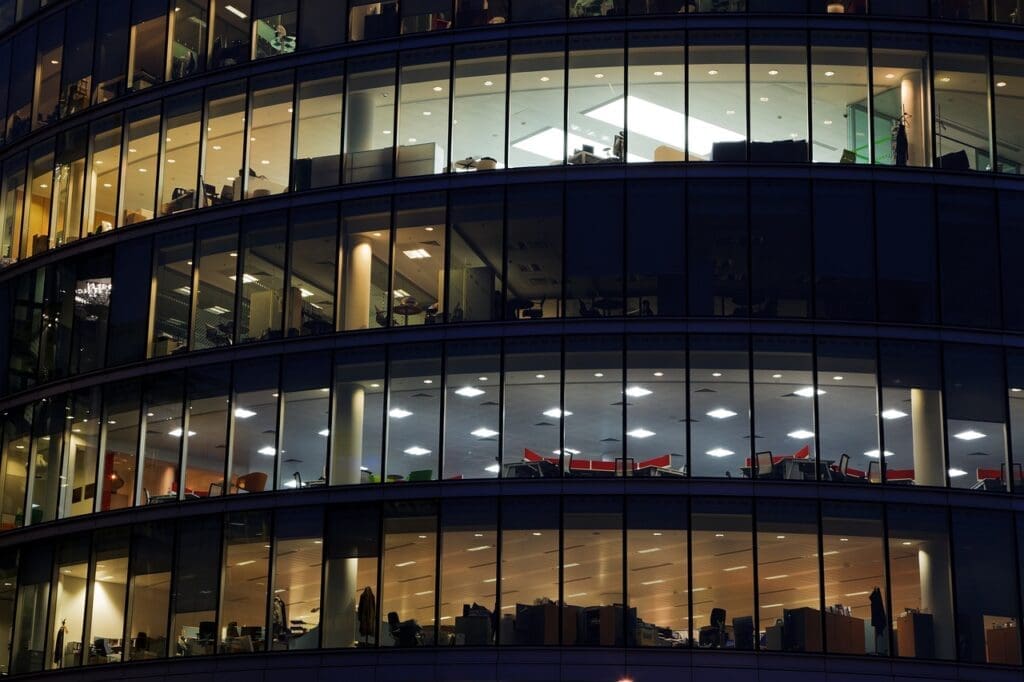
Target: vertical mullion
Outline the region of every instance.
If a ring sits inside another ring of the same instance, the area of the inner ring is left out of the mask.
[[[105,456],[107,439],[108,413],[109,415],[107,400],[110,384],[99,387],[100,397],[99,423],[100,427],[97,442],[97,461],[93,479],[96,489],[94,497],[92,514],[102,512],[101,506],[103,497]]]
[[[866,65],[867,67],[867,104],[866,108],[867,118],[868,150],[868,164],[873,165],[877,164],[875,149],[874,112],[874,70],[873,47],[873,36],[870,31],[865,34],[867,57]]]
[[[381,437],[381,472],[380,483],[386,482],[386,476],[390,462],[388,448],[391,423],[389,418],[391,389],[391,366],[392,346],[388,345],[384,347],[384,370],[383,389],[384,393],[382,401],[383,407]],[[383,552],[383,544],[381,544],[381,552]],[[381,593],[378,588],[378,595]]]
[[[441,623],[440,619],[441,591],[442,580],[441,575],[441,555],[444,548],[443,537],[444,522],[447,511],[444,498],[436,501],[435,528],[435,558],[434,595],[433,604],[434,614],[433,618],[434,626],[434,647],[440,646]]]
[[[886,644],[888,650],[885,654],[890,657],[895,656],[895,636],[892,626],[894,616],[892,608],[892,595],[889,538],[889,504],[877,503],[873,505],[881,512],[883,557],[884,563],[884,580],[886,592],[885,598],[886,602],[885,606],[888,620],[886,624],[887,637]]]
[[[188,440],[190,417],[189,401],[190,397],[190,380],[193,369],[190,368],[182,372],[182,416],[181,420],[182,436],[179,441],[179,463],[177,477],[178,488],[177,495],[179,501],[184,500],[185,496],[186,469],[188,460]]]
[[[169,634],[173,632],[173,623],[177,608],[177,582],[176,559],[180,554],[182,548],[179,525],[176,521],[169,520],[163,523],[172,524],[171,551],[168,587],[169,591],[168,602],[168,611],[165,622],[166,627],[165,632]],[[163,652],[164,657],[170,656],[169,646],[172,639],[168,635],[165,642]],[[131,573],[129,573],[129,583],[131,580]]]
[[[235,366],[232,362],[229,367],[228,406],[226,430],[226,453],[224,465],[224,475],[222,491],[221,495],[227,495],[231,494],[231,475],[233,468],[234,453],[233,453],[235,430],[234,405],[236,401],[235,378]]]
[[[448,344],[442,341],[434,344],[440,354],[441,364],[439,382],[439,404],[438,408],[439,426],[436,443],[438,450],[437,471],[435,480],[443,480],[444,464],[445,427],[447,407],[446,403],[447,397],[447,362]]]
[[[273,603],[276,574],[275,568],[278,549],[276,533],[277,511],[269,509],[258,513],[265,515],[264,520],[269,519],[267,526],[268,536],[264,544],[269,544],[268,556],[267,577],[265,592],[264,634],[264,653],[271,652],[274,644],[273,621]],[[288,627],[287,621],[283,626]]]
[[[817,549],[819,604],[819,621],[818,625],[820,629],[822,646],[821,653],[823,654],[829,651],[827,635],[827,628],[825,624],[826,605],[825,586],[824,544],[823,539],[824,533],[823,510],[821,502],[819,499],[815,504],[817,537]]]
[[[804,162],[813,163],[814,159],[814,134],[813,79],[812,61],[813,57],[811,39],[813,34],[809,31],[805,31],[804,34],[806,44],[805,61],[806,93],[807,101],[806,105],[807,123],[807,157]]]
[[[275,456],[273,466],[273,482],[271,490],[278,490],[281,486],[280,481],[282,461],[283,430],[286,406],[285,380],[285,367],[287,356],[278,358],[277,376],[278,374],[277,392],[275,446]]]

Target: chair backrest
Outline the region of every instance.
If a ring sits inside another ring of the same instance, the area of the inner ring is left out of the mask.
[[[208,497],[218,496],[222,494],[224,485],[222,481],[218,481],[210,484],[208,490]]]
[[[870,483],[881,483],[881,472],[880,463],[877,461],[873,461],[869,463],[867,474],[867,478]]]
[[[771,474],[773,465],[773,457],[771,451],[764,451],[755,453],[755,461],[757,470],[757,474],[760,478]]]
[[[713,608],[710,615],[710,622],[711,626],[720,629],[725,627],[726,617],[726,610],[722,608]]]
[[[847,470],[850,458],[847,453],[842,453],[840,457],[838,468],[840,473],[845,476],[847,474]]]
[[[392,632],[396,630],[400,625],[400,621],[397,612],[392,611],[387,614],[387,621],[390,628]]]
[[[417,482],[432,481],[432,470],[417,470],[409,472],[406,480],[410,482]]]
[[[240,476],[237,480],[236,485],[239,489],[251,492],[261,492],[265,490],[268,477],[268,474],[264,472],[253,472]]]

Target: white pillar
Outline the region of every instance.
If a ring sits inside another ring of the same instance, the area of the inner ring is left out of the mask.
[[[909,114],[909,121],[907,125],[908,149],[908,166],[928,166],[928,151],[929,146],[926,133],[928,125],[925,102],[925,90],[922,86],[920,70],[910,70],[903,78],[901,82],[901,104],[903,113]]]
[[[911,388],[912,431],[914,472],[914,481],[916,485],[945,486],[945,469],[943,449],[941,418],[941,391],[933,389]]]
[[[953,615],[950,594],[950,571],[949,564],[950,558],[947,546],[943,541],[923,541],[918,550],[921,602],[921,608],[923,612],[932,614],[934,626],[934,644],[936,657],[942,659],[953,659],[955,655],[953,637]]]
[[[370,327],[371,272],[373,253],[369,239],[355,239],[347,255],[343,287],[344,305],[344,330],[366,329]]]
[[[333,427],[333,447],[331,459],[331,485],[359,484],[361,479],[362,451],[362,436],[364,416],[365,396],[365,389],[357,384],[340,384],[335,386],[335,415]]]
[[[358,631],[356,609],[358,594],[357,576],[359,559],[354,558],[329,559],[325,576],[323,604],[330,605],[330,609],[324,609],[322,614],[323,640],[322,644],[325,648],[352,647],[357,640],[362,640]]]

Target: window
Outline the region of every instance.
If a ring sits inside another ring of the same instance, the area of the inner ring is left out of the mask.
[[[212,44],[210,58],[211,68],[219,68],[243,63],[249,61],[251,50],[251,38],[252,34],[250,25],[252,10],[252,0],[234,0],[227,4],[216,4],[213,20]]]
[[[340,306],[341,325],[344,330],[350,330],[385,327],[389,326],[388,312],[391,287],[389,283],[390,241],[392,218],[391,198],[381,198],[347,202],[342,205],[341,281]]]
[[[334,403],[331,433],[330,485],[337,485],[381,482],[383,469],[383,432],[386,394],[384,390],[385,364],[383,348],[372,348],[359,351],[344,351],[336,354],[334,369]]]
[[[60,97],[60,117],[62,118],[86,109],[90,104],[93,76],[93,62],[97,4],[96,0],[87,0],[70,5],[67,10],[67,22]]]
[[[946,482],[943,441],[942,412],[942,395],[938,347],[932,344],[910,342],[882,341],[880,347],[882,394],[881,412],[883,429],[884,461],[877,451],[865,455],[880,462],[872,467],[869,463],[868,477],[870,482],[879,482],[882,478],[877,472],[884,468],[886,482],[912,483],[916,485],[944,486]]]
[[[570,496],[563,499],[562,578],[562,620],[563,624],[562,641],[563,646],[624,646],[623,625],[624,620],[623,593],[624,580],[622,496],[608,496],[574,497]],[[567,570],[581,578],[565,580]],[[570,623],[575,619],[577,626],[574,633]]]
[[[993,103],[995,122],[995,140],[997,159],[995,166],[997,172],[1012,174],[1021,174],[1024,170],[1024,155],[1021,151],[1024,140],[1021,135],[1021,126],[1024,122],[1024,103],[1021,99],[1020,85],[1021,79],[1024,75],[1024,51],[1017,44],[995,40],[992,44],[993,58]],[[1015,18],[1015,24],[1024,21],[1024,11]]]
[[[944,347],[945,411],[949,456],[950,486],[970,489],[1008,491],[1006,440],[1006,394],[1002,349],[949,344]]]
[[[955,509],[952,514],[952,526],[958,643],[958,658],[962,661],[1020,666],[1019,614],[1018,583],[1014,571],[1015,559],[1013,548],[1014,527],[1011,516],[1007,512]]]
[[[222,549],[222,530],[224,522],[220,515],[207,515],[181,522],[178,527],[178,548],[189,548],[188,552],[178,552],[175,557],[170,637],[175,643],[171,650],[175,656],[192,656],[213,654],[218,640],[217,625],[218,591]]]
[[[53,573],[54,550],[48,543],[34,543],[21,552],[19,558],[18,590],[12,639],[10,673],[15,674],[42,671],[45,660],[45,646],[48,628],[46,624],[50,601],[50,584]]]
[[[151,320],[150,351],[149,357],[160,357],[188,350],[190,308],[193,282],[193,231],[188,230],[162,235],[156,239],[154,255],[153,294],[153,312]]]
[[[103,457],[100,471],[101,483],[98,487],[100,498],[98,512],[129,508],[134,505],[139,445],[141,415],[140,411],[141,389],[139,380],[130,380],[111,384],[107,387],[104,402],[104,427],[105,433]]]
[[[170,54],[170,61],[168,65],[169,81],[187,77],[205,70],[207,48],[208,8],[208,0],[176,0],[174,11],[169,14],[171,25],[169,33],[171,41]]]
[[[342,141],[341,137],[344,87],[344,67],[340,62],[304,68],[298,75],[298,86],[294,162],[292,180],[293,190],[304,190],[335,185],[339,182]]]
[[[559,642],[559,621],[560,585],[586,575],[576,572],[579,566],[567,566],[560,561],[559,523],[560,511],[559,498],[550,496],[503,497],[501,501],[500,604],[499,639],[501,646],[557,646]]]
[[[243,153],[245,140],[246,82],[242,80],[224,84],[207,90],[206,109],[207,130],[205,135],[203,165],[201,179],[206,205],[216,205],[241,200]]]
[[[103,664],[123,661],[123,652],[112,657],[99,647],[116,641],[123,646],[129,555],[130,528],[123,527],[97,531],[93,535],[93,540],[87,612],[90,616],[86,632],[90,646],[86,664]]]
[[[193,437],[194,430],[186,430],[183,415],[184,389],[182,372],[178,371],[154,376],[147,379],[143,396],[143,406],[145,417],[142,421],[143,435],[141,442],[142,478],[142,496],[135,503],[145,505],[179,500],[179,487],[181,443],[184,439]]]
[[[751,295],[750,316],[755,317],[778,317],[805,318],[810,315],[812,302],[811,273],[813,254],[811,242],[810,186],[804,181],[764,180],[752,182],[750,187],[751,265]]]
[[[404,52],[401,61],[398,117],[399,123],[397,161],[397,176],[404,177],[445,173],[448,165],[446,149],[448,144],[449,100],[451,57],[447,48]]]
[[[289,186],[289,170],[291,166],[293,97],[293,76],[291,71],[254,78],[251,83],[250,100],[250,133],[247,155],[249,168],[245,178],[245,198],[269,196],[286,192]]]
[[[413,501],[404,503],[389,503],[384,506],[382,578],[379,613],[384,614],[389,627],[383,629],[381,639],[382,646],[407,647],[438,643],[439,630],[435,618],[435,586],[437,554],[437,511],[434,503]]]
[[[871,154],[868,106],[870,95],[868,88],[867,35],[863,33],[831,31],[814,31],[811,35],[811,129],[813,142],[812,160],[816,162],[845,163],[871,163]]]
[[[913,658],[951,660],[956,657],[951,586],[950,552],[946,512],[940,508],[917,506],[889,505],[887,509],[890,581],[892,592],[892,615],[896,656]]]
[[[753,380],[756,475],[759,479],[811,480],[828,478],[831,458],[817,462],[814,429],[814,402],[817,396],[819,403],[827,397],[814,386],[813,376],[812,344],[807,337],[789,336],[785,337],[755,336],[753,340]]]
[[[36,43],[37,27],[34,25],[17,32],[11,41],[12,51],[10,76],[7,99],[7,133],[5,141],[10,142],[27,134],[32,128],[32,110],[36,68]]]
[[[231,376],[230,367],[226,365],[210,365],[189,370],[187,380],[186,413],[189,436],[184,443],[185,483],[185,500],[225,495],[224,477],[227,453]]]
[[[435,344],[395,346],[390,354],[387,438],[386,481],[425,481],[438,480],[438,451],[440,439],[439,426],[441,411],[442,383],[440,346]]]
[[[258,59],[295,52],[298,36],[298,0],[255,0],[254,30],[254,58]]]
[[[569,45],[568,96],[568,129],[565,152],[566,163],[574,165],[613,161],[621,162],[625,160],[625,134],[623,122],[625,102],[624,44],[622,34],[598,35],[571,37]],[[579,0],[577,6],[589,1]]]
[[[283,211],[248,215],[243,228],[239,268],[240,285],[238,342],[245,342],[278,339],[282,338],[283,309],[284,305],[283,296],[285,269],[285,248],[286,216]]]
[[[218,653],[229,654],[258,652],[267,649],[268,635],[267,627],[268,574],[270,567],[270,512],[231,512],[225,516],[225,536],[220,623],[218,638]]]
[[[113,229],[117,221],[117,207],[119,192],[121,153],[121,115],[117,114],[91,123],[89,132],[90,140],[88,170],[84,177],[84,197],[83,236],[91,236]]]
[[[334,312],[337,275],[338,231],[338,212],[335,204],[293,210],[289,252],[290,261],[287,294],[286,328],[288,336],[300,336],[332,333],[335,329]]]
[[[566,207],[564,295],[563,311],[570,317],[603,317],[620,316],[626,313],[622,297],[623,289],[623,184],[619,182],[592,182],[585,185],[571,184],[566,187]]]
[[[741,181],[696,181],[687,182],[690,196],[702,197],[701,202],[689,202],[689,213],[687,223],[688,285],[690,314],[697,316],[747,316],[750,312],[748,270],[749,235],[748,228],[746,183]]]
[[[872,199],[873,187],[867,183],[816,181],[813,186],[813,220],[815,317],[836,320],[871,320],[875,318],[875,259]],[[841,205],[844,211],[834,210]]]
[[[442,308],[444,300],[443,280],[445,256],[446,197],[440,193],[401,195],[396,199],[395,214],[394,266],[392,292],[392,324],[411,325],[434,324],[444,321],[446,313]]]
[[[130,49],[127,87],[129,91],[144,89],[160,83],[164,80],[165,68],[167,25],[167,3],[163,0],[133,0],[130,34]]]
[[[85,165],[86,145],[88,133],[85,125],[61,133],[58,137],[53,181],[54,185],[54,194],[51,220],[50,239],[51,247],[61,246],[78,239],[81,232],[83,186],[85,179]]]
[[[936,193],[941,281],[942,321],[947,324],[975,327],[998,327],[1001,319],[1001,310],[999,274],[1000,256],[993,194],[989,191],[964,188],[944,188]]]
[[[452,0],[401,0],[400,4],[401,18],[401,33],[405,34],[446,29],[451,27],[452,21]]]
[[[830,653],[889,655],[889,619],[887,615],[885,550],[881,507],[877,505],[830,501],[822,506],[822,551],[825,589],[824,605],[844,605],[849,611],[847,615],[825,611],[826,633],[838,633],[843,629],[835,627],[847,617],[855,629],[858,621],[862,624],[863,636],[827,637],[826,645]]]
[[[561,316],[562,284],[562,252],[563,192],[560,186],[519,185],[508,187],[506,202],[506,271],[508,278],[506,284],[505,319],[536,319]]]
[[[496,498],[443,500],[441,508],[440,603],[439,621],[443,630],[454,633],[452,644],[456,646],[493,646],[495,615],[493,611],[497,603],[498,504]]]
[[[806,162],[809,158],[807,145],[808,133],[807,110],[796,106],[791,113],[787,101],[807,102],[807,36],[804,32],[783,31],[752,31],[750,35],[749,71],[750,85],[749,99],[750,115],[750,161],[779,162]],[[779,0],[774,0],[771,6],[775,11]]]
[[[380,511],[377,505],[358,504],[349,507],[341,506],[328,509],[325,527],[326,549],[324,553],[323,592],[322,629],[321,646],[328,648],[374,646],[379,640],[378,630],[383,619],[376,617],[378,604],[375,593],[379,594],[378,573],[380,562]]]
[[[8,158],[4,164],[2,192],[2,234],[0,234],[0,257],[6,262],[12,262],[19,257],[19,248],[21,237],[21,230],[24,207],[27,157],[24,152]]]
[[[33,420],[33,437],[29,462],[28,476],[32,483],[29,490],[28,505],[30,523],[34,524],[55,520],[57,515],[62,473],[61,468],[62,443],[65,436],[66,413],[68,408],[66,395],[62,395],[54,398],[43,399],[36,404]]]
[[[456,23],[458,27],[477,26],[488,24],[504,23],[508,16],[508,0],[495,0],[481,3],[476,0],[456,0]]]
[[[444,453],[444,479],[496,478],[500,470],[500,399],[501,369],[499,340],[447,343],[446,378]]]
[[[258,493],[273,489],[275,466],[278,459],[277,438],[279,414],[279,362],[277,358],[236,363],[234,375],[234,393],[232,421],[233,426],[231,444],[229,494]]]
[[[329,433],[328,420],[330,401],[330,357],[328,353],[305,353],[285,357],[282,378],[283,404],[283,417],[281,425],[281,453],[277,489],[295,489],[305,487],[321,486],[326,484],[326,459]]]
[[[631,397],[629,392],[623,396],[623,357],[621,336],[571,336],[566,338],[564,355],[565,371],[563,395],[564,404],[560,413],[542,415],[562,429],[563,469],[566,475],[588,477],[615,475],[625,467],[623,437],[637,442],[644,440],[648,431],[642,429],[623,436],[623,409],[626,396],[633,402],[644,402],[648,396]]]
[[[95,43],[94,73],[92,99],[93,103],[102,103],[113,99],[124,93],[126,81],[125,68],[129,51],[129,37],[130,0],[106,0],[98,3],[98,13],[96,23],[99,30]]]
[[[398,0],[349,0],[348,40],[352,41],[371,40],[397,35],[398,27]]]
[[[502,450],[503,476],[509,478],[558,477],[561,473],[562,449],[559,422],[562,411],[561,378],[561,338],[535,336],[527,338],[510,338],[505,341],[504,373],[503,432]]]
[[[828,610],[822,615],[819,581],[818,538],[818,503],[806,501],[761,499],[757,501],[758,622],[756,631],[751,631],[748,625],[738,620],[732,621],[736,649],[759,648],[763,650],[813,652],[822,652],[822,629],[835,636],[828,639],[830,650],[839,651],[859,645],[862,638],[863,624],[843,613]],[[764,645],[753,647],[754,633],[763,629],[766,635]]]
[[[840,482],[866,482],[869,466],[875,471],[879,466],[879,435],[877,373],[877,361],[874,341],[866,339],[820,337],[817,342],[817,442],[822,460],[834,462],[829,467],[829,480]],[[907,417],[906,406],[881,414],[900,418]],[[896,396],[890,396],[889,404],[896,404],[900,398]],[[887,451],[892,449],[887,441]]]
[[[347,33],[346,26],[346,8],[343,3],[339,3],[334,0],[303,0],[301,7],[298,48],[307,49],[328,46],[342,42]]]
[[[449,195],[450,211],[448,270],[448,300],[445,307],[448,322],[501,320],[502,314],[502,257],[504,214],[504,192],[499,188],[454,192]]]
[[[988,45],[981,41],[943,38],[934,42],[935,165],[940,168],[955,170],[992,170],[992,154],[990,146],[988,61],[986,56]]]
[[[46,268],[39,268],[34,271],[25,273],[14,280],[12,295],[13,303],[11,313],[9,383],[12,390],[24,389],[35,384],[38,370],[40,341],[43,334],[42,323],[42,314]]]
[[[456,46],[455,51],[454,76],[454,95],[452,107],[451,148],[452,172],[483,171],[505,167],[505,115],[507,52],[506,43],[500,42]]]
[[[111,366],[144,359],[148,345],[148,328],[152,272],[151,263],[153,252],[152,242],[148,239],[134,239],[119,245],[114,250],[114,270],[117,274],[118,288],[116,293],[111,290],[111,305],[107,354],[107,363]]]
[[[551,2],[547,0],[512,0],[511,5],[513,22],[532,21],[548,19],[559,19],[565,17],[565,4],[561,2]]]
[[[746,161],[747,117],[747,75],[745,37],[742,33],[722,31],[710,32],[691,31],[689,35],[689,110],[687,123],[686,160]]]
[[[683,475],[687,472],[686,385],[686,343],[684,337],[669,335],[631,335],[626,337],[627,346],[626,367],[626,447],[624,452],[632,462],[634,476],[650,476]]]
[[[371,57],[349,61],[345,119],[345,146],[343,180],[347,183],[368,181],[391,178],[393,173],[395,129],[395,61],[393,56],[381,57]],[[384,18],[385,14],[369,15]],[[352,7],[353,13],[360,8]]]
[[[684,646],[690,642],[692,633],[689,623],[688,535],[687,530],[689,519],[686,499],[674,497],[637,495],[627,498],[626,517],[626,552],[627,588],[630,610],[635,609],[636,629],[626,631],[626,646]]]
[[[176,97],[168,101],[164,120],[165,132],[162,147],[162,195],[159,205],[160,215],[169,215],[197,207],[196,176],[199,170],[199,151],[202,109],[201,97],[198,92]]]
[[[875,164],[905,166],[931,166],[932,146],[928,86],[929,80],[928,49],[927,40],[923,37],[900,34],[874,33],[872,39],[872,71],[873,89],[872,108]]]
[[[639,33],[630,36],[628,60],[629,95],[626,99],[627,162],[673,162],[686,160],[686,135],[685,38],[678,33],[664,32],[660,33]],[[617,124],[622,120],[619,111],[615,111],[610,123]],[[605,107],[587,115],[595,115],[601,112]]]
[[[63,468],[60,507],[57,517],[64,518],[92,513],[96,505],[97,473],[102,416],[101,387],[97,386],[89,389],[82,389],[72,394],[70,402],[70,409],[66,415],[70,428],[65,441],[65,450],[63,458]]]
[[[63,60],[64,14],[59,13],[45,19],[39,26],[37,48],[35,93],[34,106],[35,116],[32,126],[33,130],[57,121],[60,113],[59,103],[60,95],[61,64]]]
[[[694,476],[727,477],[742,475],[741,466],[749,467],[751,455],[750,397],[750,379],[747,337],[690,336],[690,432],[691,452],[690,473]]]
[[[160,103],[130,110],[127,115],[124,144],[125,148],[124,175],[121,204],[122,215],[119,225],[131,225],[154,218],[156,200],[157,164],[160,134]]]
[[[964,20],[987,20],[987,0],[932,0],[932,16],[938,18]]]
[[[50,634],[46,639],[47,643],[43,660],[47,669],[71,668],[83,665],[83,654],[86,650],[83,644],[85,629],[85,615],[89,565],[90,539],[89,534],[82,534],[76,538],[63,540],[57,547],[54,573],[56,585],[53,597],[53,620],[49,625]],[[57,634],[62,628],[66,629],[58,647]],[[45,612],[38,617],[46,621]]]
[[[231,345],[234,334],[235,295],[237,288],[238,240],[238,223],[231,220],[202,226],[198,233],[198,243],[196,249],[196,290],[195,304],[192,310],[192,346],[195,350]]]
[[[269,636],[271,650],[307,650],[319,647],[321,610],[321,571],[323,560],[324,514],[320,507],[279,510],[275,515],[273,585]]]
[[[753,622],[754,614],[753,568],[754,562],[751,511],[751,503],[745,500],[705,499],[693,499],[691,512],[692,574],[690,590],[693,595],[691,627],[697,631],[697,639],[699,647],[720,649],[728,647],[753,649],[756,626]]]
[[[14,549],[5,553],[5,557],[0,562],[0,639],[8,643],[12,642],[17,587],[17,570],[20,550]],[[9,646],[6,650],[0,651],[0,673],[5,675],[10,674],[10,662],[11,652]]]
[[[546,166],[553,162],[564,163],[565,154],[564,45],[563,39],[545,38],[511,42],[510,87],[508,108],[509,114],[508,126],[509,132],[508,167]],[[560,3],[542,2],[546,6],[553,6]]]
[[[50,224],[54,158],[54,140],[50,139],[32,147],[29,153],[29,173],[26,191],[25,220],[21,242],[21,257],[24,258],[45,252],[50,244],[48,235]]]
[[[4,428],[3,435],[4,441],[3,468],[0,472],[0,525],[4,530],[16,528],[25,525],[24,511],[28,480],[29,448],[31,436],[33,412],[31,404],[7,411],[3,424]]]
[[[935,210],[932,188],[923,186],[881,184],[874,187],[876,224],[879,318],[884,321],[935,322],[937,314],[937,298]]]
[[[165,521],[134,525],[132,529],[130,568],[128,583],[130,592],[127,631],[129,638],[124,647],[125,660],[143,660],[166,657],[168,653],[167,615],[170,609],[171,569],[174,558],[174,523]],[[183,552],[188,557],[191,552]]]
[[[1024,492],[1024,449],[1024,394],[1024,355],[1018,351],[1007,349],[1006,354],[1008,397],[1008,409],[1010,442],[1013,446],[1012,467],[1013,474],[1009,477],[1012,481],[1014,491],[1019,493]]]

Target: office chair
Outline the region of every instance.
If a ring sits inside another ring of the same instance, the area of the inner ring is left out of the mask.
[[[419,637],[422,629],[414,620],[400,621],[397,612],[392,611],[388,613],[387,618],[390,632],[395,642],[395,646],[400,647],[414,647],[419,645]]]
[[[726,617],[726,610],[721,608],[713,608],[710,615],[710,625],[701,627],[699,631],[699,646],[703,648],[724,648],[727,640],[727,635],[725,623]]]
[[[846,453],[842,453],[838,465],[838,472],[840,476],[840,480],[844,481],[848,479],[848,474],[847,472],[850,459],[849,455]]]
[[[735,643],[736,650],[744,650],[751,651],[755,649],[755,636],[753,618],[752,616],[746,616],[733,619],[733,632]]]

